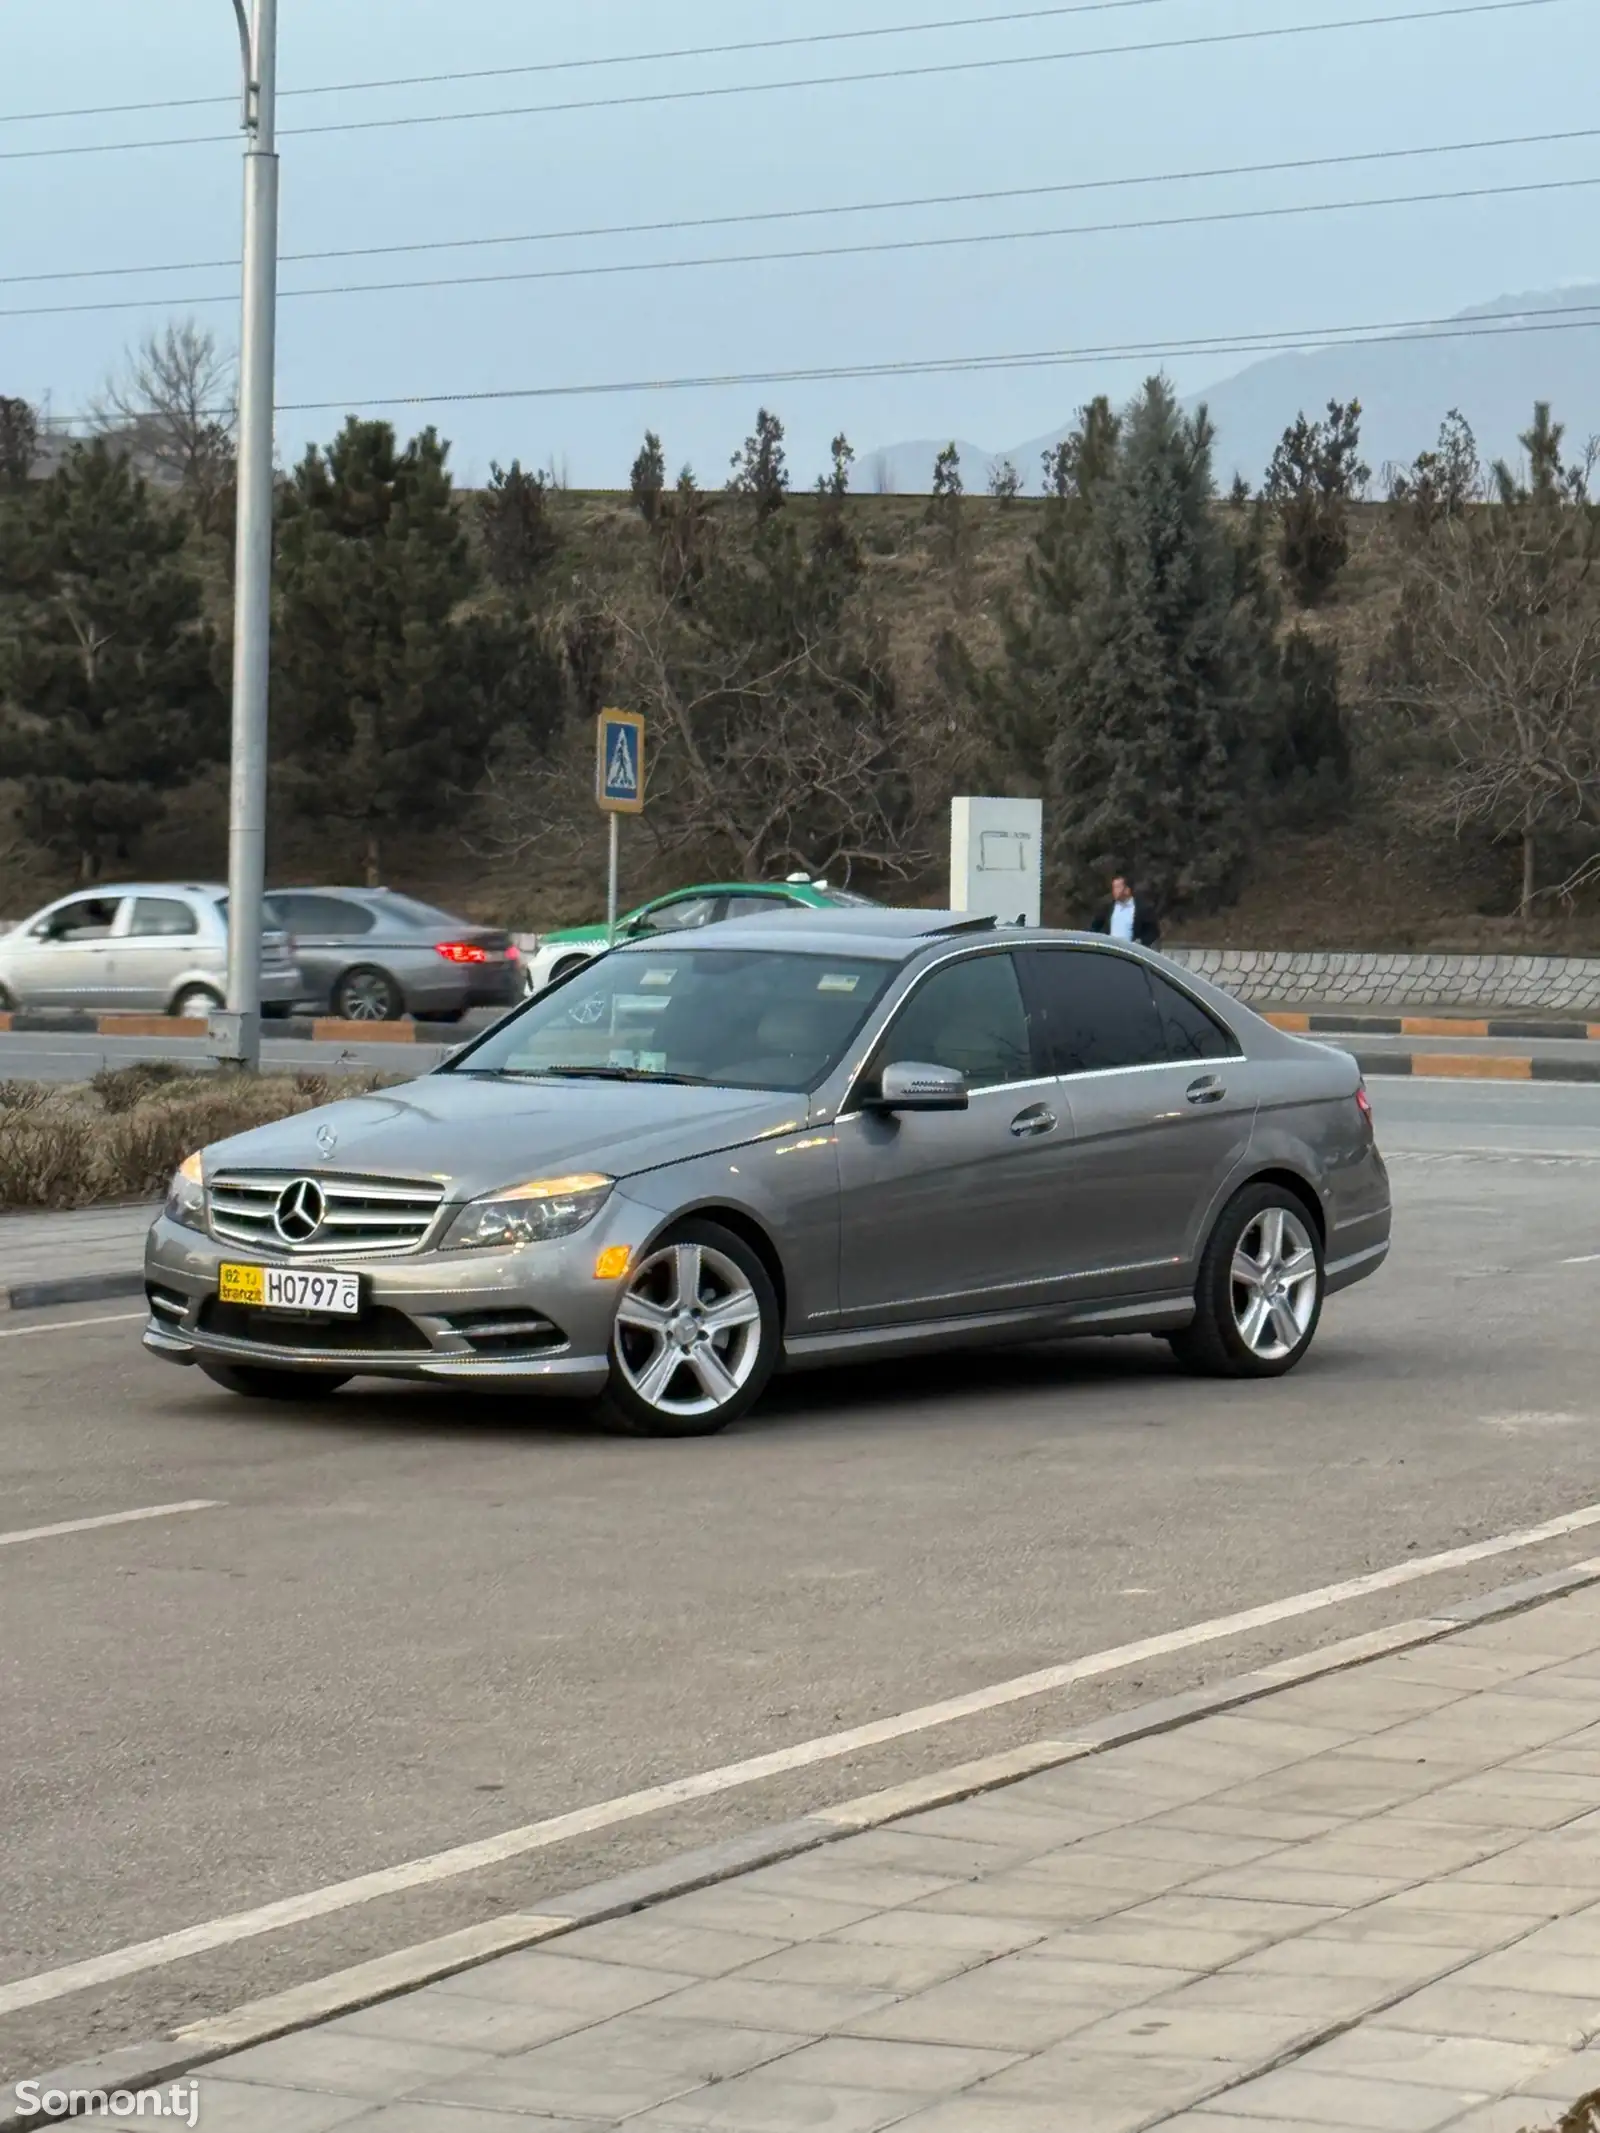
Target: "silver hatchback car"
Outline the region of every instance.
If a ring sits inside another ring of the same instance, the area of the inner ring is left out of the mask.
[[[1390,1245],[1390,1192],[1358,1066],[1348,1055],[1277,1031],[1234,1000],[1143,951],[1080,935],[1004,929],[953,914],[879,910],[770,917],[626,946],[583,968],[418,1081],[253,1130],[188,1159],[148,1240],[146,1348],[248,1396],[315,1396],[363,1374],[601,1397],[614,1420],[640,1434],[687,1436],[717,1430],[752,1406],[774,1370],[978,1344],[1134,1333],[1163,1335],[1186,1367],[1247,1378],[1281,1375],[1306,1355],[1326,1297],[1377,1270]]]
[[[130,1010],[203,1018],[225,1001],[227,955],[227,890],[210,884],[156,882],[103,885],[59,899],[0,937],[0,1007]],[[268,929],[262,934],[261,995],[264,1012],[289,1015],[300,987],[285,932]]]

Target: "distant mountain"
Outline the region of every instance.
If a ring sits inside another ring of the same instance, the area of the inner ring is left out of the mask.
[[[1330,399],[1359,398],[1363,406],[1362,449],[1377,478],[1389,462],[1408,462],[1435,440],[1443,416],[1458,407],[1473,426],[1484,460],[1517,456],[1517,437],[1528,425],[1535,400],[1548,399],[1577,449],[1600,428],[1600,283],[1505,296],[1457,314],[1452,325],[1492,319],[1497,323],[1453,338],[1408,334],[1356,345],[1335,345],[1267,357],[1191,396],[1184,405],[1207,404],[1218,433],[1216,461],[1219,485],[1225,488],[1238,470],[1256,487],[1283,430],[1299,411],[1319,413]],[[916,441],[862,454],[857,487],[917,494],[929,490],[937,444]],[[1009,459],[1020,469],[1026,490],[1038,493],[1041,455],[1069,432],[1070,418],[1059,429],[999,452],[962,444],[962,474],[969,493],[983,490],[998,459]],[[1534,330],[1512,330],[1526,321]]]

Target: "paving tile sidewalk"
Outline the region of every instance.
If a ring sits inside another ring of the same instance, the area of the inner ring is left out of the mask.
[[[1549,2126],[1600,2078],[1600,1590],[1591,1589],[875,1830],[523,1952],[214,2063],[201,2075],[200,2123],[207,2133],[595,2133],[625,2125],[631,2133],[878,2133],[1123,2133],[1153,2125],[1195,2133],[1295,2133],[1317,2128],[1504,2133]]]
[[[136,1289],[143,1260],[144,1239],[155,1211],[153,1205],[140,1204],[90,1208],[66,1213],[21,1212],[0,1214],[0,1310],[5,1308],[15,1292],[24,1292],[41,1283],[80,1282],[85,1286],[124,1276],[128,1287]]]

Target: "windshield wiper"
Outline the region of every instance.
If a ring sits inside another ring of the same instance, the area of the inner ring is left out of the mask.
[[[705,1077],[672,1072],[607,1065],[553,1065],[532,1071],[560,1078],[584,1078],[624,1082],[650,1082],[683,1085],[706,1086],[711,1085]]]

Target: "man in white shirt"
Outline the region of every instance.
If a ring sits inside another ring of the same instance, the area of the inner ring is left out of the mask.
[[[1092,919],[1090,930],[1108,935],[1112,939],[1135,942],[1153,949],[1160,945],[1160,925],[1154,909],[1136,899],[1131,881],[1119,874],[1111,881],[1111,902]]]

